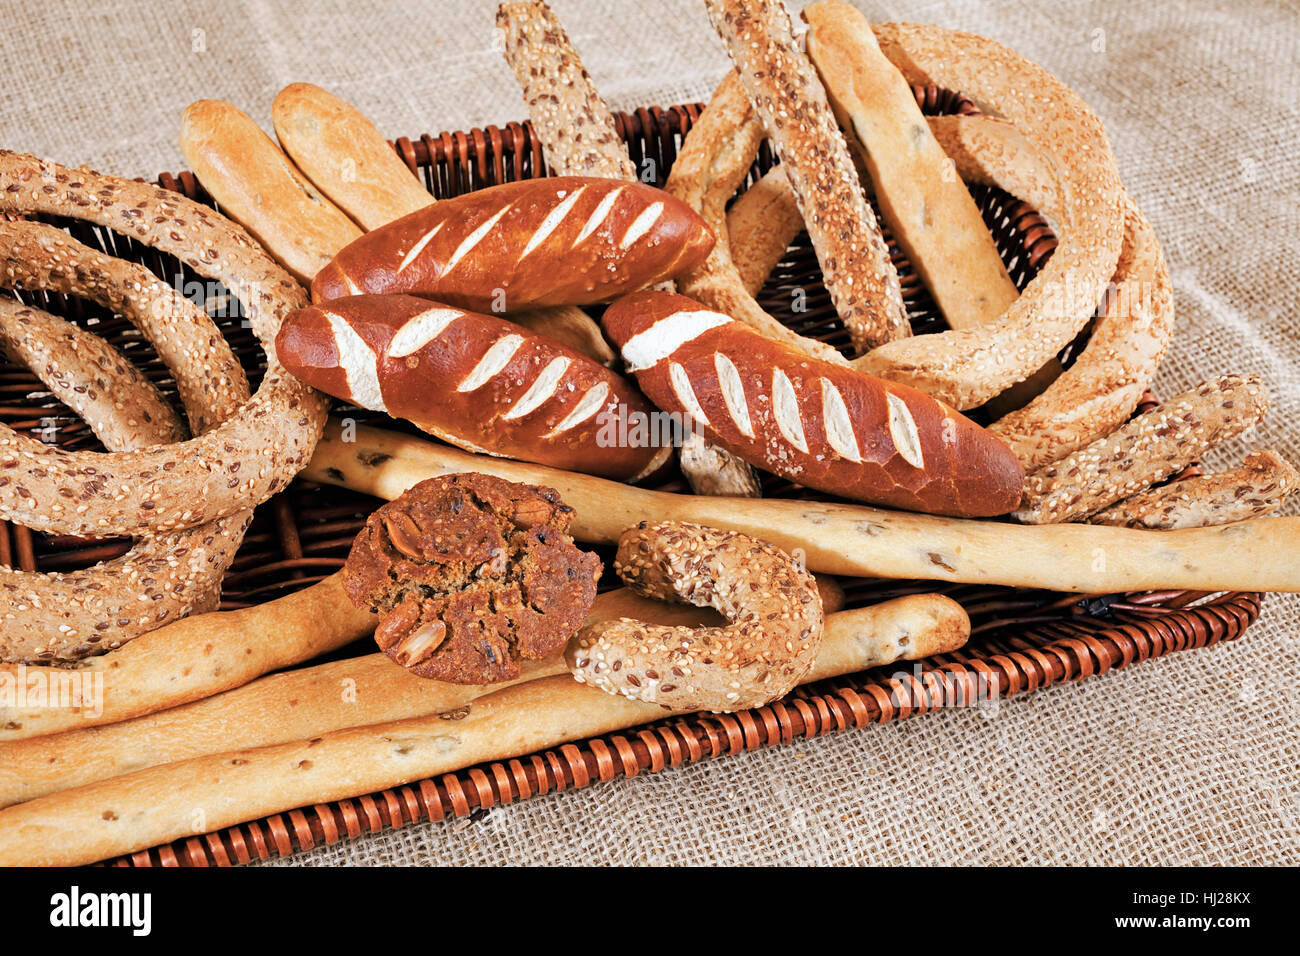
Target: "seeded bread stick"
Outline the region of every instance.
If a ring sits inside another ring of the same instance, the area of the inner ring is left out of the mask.
[[[336,424],[329,425],[304,478],[391,499],[419,481],[442,473],[485,472],[511,480],[553,486],[576,512],[571,534],[579,541],[614,543],[625,529],[641,521],[677,520],[748,533],[792,553],[803,553],[808,569],[828,574],[945,580],[1092,593],[1166,589],[1300,591],[1300,562],[1295,559],[1300,518],[1266,518],[1219,528],[1160,532],[1085,525],[1026,526],[898,512],[863,506],[792,500],[706,498],[653,491],[540,466],[475,455],[407,436],[359,426],[345,443]]]
[[[932,134],[907,81],[881,52],[866,16],[849,4],[830,0],[805,6],[803,16],[810,26],[807,36],[808,53],[822,80],[836,116],[871,177],[882,216],[935,300],[949,326],[958,329],[985,324],[999,316],[1019,297],[980,213],[954,167]]]
[[[0,807],[150,767],[229,750],[271,746],[342,729],[450,711],[484,695],[518,683],[567,672],[561,655],[522,663],[519,679],[488,685],[462,685],[418,678],[379,653],[269,675],[203,700],[108,725],[80,728],[38,738],[0,743]],[[705,626],[723,623],[713,610],[649,600],[624,587],[599,595],[588,616],[591,623],[625,617],[673,626]],[[885,642],[892,632],[864,631],[867,620],[859,614],[853,618],[859,639],[878,641],[890,661],[905,649]],[[843,606],[844,594],[832,579],[817,579],[825,611],[833,616]]]
[[[1139,416],[1104,437],[1028,476],[1021,506],[1012,516],[1021,522],[1038,524],[1077,520],[1145,490],[1182,470],[1216,445],[1238,435],[1262,419],[1268,408],[1268,394],[1258,376],[1226,375],[1208,381]]]
[[[74,865],[99,860],[293,808],[342,799],[405,784],[486,761],[499,760],[660,719],[674,711],[594,690],[564,674],[523,682],[440,713],[320,734],[307,740],[205,756],[140,771],[26,801],[0,811],[0,865]],[[823,647],[807,680],[814,681],[901,659],[916,659],[958,649],[969,637],[969,620],[960,606],[944,596],[912,595],[828,618]]]
[[[1242,466],[1235,469],[1184,479],[1126,499],[1089,517],[1090,523],[1159,529],[1173,529],[1226,524],[1272,513],[1300,486],[1300,472],[1273,450],[1248,453]]]
[[[590,176],[637,181],[639,176],[607,105],[583,65],[564,28],[547,4],[538,0],[500,4],[496,21],[506,57],[524,94],[535,132],[551,170],[559,175]],[[697,494],[755,497],[761,493],[759,483],[750,465],[727,451],[693,435],[678,449],[681,470]],[[668,281],[661,286],[670,290],[675,286]]]
[[[859,352],[911,335],[898,280],[874,215],[862,193],[857,173],[815,69],[795,42],[788,13],[778,0],[706,0],[705,6],[716,30],[725,42],[741,82],[785,166],[824,272],[828,291]]]

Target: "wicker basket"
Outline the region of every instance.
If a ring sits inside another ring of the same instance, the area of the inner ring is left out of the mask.
[[[995,587],[900,581],[845,581],[850,608],[908,593],[938,589],[964,604],[974,625],[971,642],[959,652],[929,658],[912,669],[882,668],[801,687],[780,702],[745,713],[677,718],[334,803],[302,808],[112,860],[114,865],[223,865],[280,855],[413,822],[468,815],[534,795],[909,716],[946,706],[969,706],[993,693],[1001,697],[1098,674],[1166,653],[1236,639],[1259,614],[1260,594],[1173,591],[1087,596]],[[347,491],[299,481],[261,507],[225,582],[224,609],[260,603],[315,582],[342,567],[349,545],[377,500]],[[527,123],[397,140],[397,152],[435,195],[445,197],[505,181],[546,175],[542,154]],[[825,291],[807,235],[798,239],[759,295],[763,305],[804,334],[844,348],[849,342]],[[263,356],[236,302],[214,295],[173,258],[98,227],[52,219],[91,246],[146,265],[190,294],[200,293],[257,385]],[[99,448],[86,426],[24,369],[0,364],[0,421],[68,448]],[[1016,284],[1024,287],[1057,244],[1045,221],[1029,206],[994,188],[977,188],[973,193]],[[0,523],[0,562],[28,570],[67,570],[123,554],[128,543],[43,535]],[[695,105],[618,114],[617,123],[635,161],[652,158],[661,185],[700,107]],[[116,345],[174,400],[174,382],[150,346],[128,323],[80,299],[34,292],[23,296],[34,304],[89,325]],[[890,244],[916,333],[944,328],[935,305],[895,245]],[[947,91],[918,87],[915,94],[927,113],[977,113],[969,99]],[[190,172],[159,177],[160,184],[202,202],[212,203]],[[806,312],[789,314],[790,292],[796,286],[807,291]],[[802,493],[785,482],[769,478],[764,492],[778,497]],[[776,161],[765,145],[751,174],[750,183]],[[1061,355],[1067,364],[1086,338],[1086,332]],[[370,651],[364,641],[339,655]]]

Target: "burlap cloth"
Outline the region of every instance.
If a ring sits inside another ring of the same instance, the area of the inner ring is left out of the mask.
[[[1294,863],[1300,861],[1300,599],[1274,595],[1257,624],[1236,644],[1175,655],[1077,684],[1004,700],[993,715],[954,710],[492,809],[481,820],[421,825],[296,856],[291,864],[406,863]],[[1273,412],[1250,439],[1300,462],[1299,318],[1300,148],[1300,15],[1291,3],[948,2],[863,4],[872,18],[931,22],[992,36],[1032,57],[1079,91],[1106,122],[1126,184],[1154,224],[1169,256],[1176,293],[1179,329],[1156,385],[1166,396],[1222,370],[1261,372],[1273,390]],[[9,0],[0,6],[3,57],[0,145],[133,176],[182,168],[175,142],[180,111],[194,98],[231,99],[269,128],[269,105],[278,88],[296,79],[320,83],[361,107],[388,136],[409,135],[522,118],[522,100],[493,42],[493,0],[394,3],[218,2]],[[555,6],[600,87],[615,108],[705,100],[727,63],[695,0],[555,0]],[[1235,465],[1241,444],[1210,461]]]

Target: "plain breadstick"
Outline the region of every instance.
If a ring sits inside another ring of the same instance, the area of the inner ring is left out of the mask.
[[[499,760],[660,719],[672,712],[656,704],[635,702],[581,685],[565,674],[525,682],[436,714],[316,735],[308,740],[206,756],[148,769],[34,799],[0,811],[0,865],[76,865],[106,858],[297,807],[351,797],[412,782],[486,761]],[[900,659],[915,659],[960,648],[969,636],[969,620],[959,604],[938,595],[916,595],[836,615],[833,628],[829,620],[821,651],[807,680],[815,681]]]
[[[1172,529],[1225,524],[1273,513],[1300,485],[1300,471],[1272,450],[1248,453],[1242,466],[1232,470],[1184,479],[1129,498],[1089,517],[1091,523],[1162,529]]]
[[[1208,381],[1139,416],[1104,437],[1026,477],[1023,504],[1012,516],[1020,521],[1033,524],[1063,522],[1082,518],[1142,491],[1178,473],[1212,447],[1243,432],[1263,418],[1268,408],[1268,394],[1258,376],[1226,375]]]
[[[985,324],[998,317],[1019,297],[977,206],[930,130],[907,81],[881,52],[866,16],[849,4],[832,0],[805,6],[802,17],[811,25],[807,35],[808,54],[822,79],[835,115],[869,174],[883,218],[931,294],[951,329],[960,329]]]
[[[1085,525],[1020,526],[996,522],[956,519],[850,505],[794,500],[735,500],[663,493],[534,465],[474,455],[399,434],[359,426],[352,441],[342,442],[338,426],[330,423],[303,477],[391,499],[419,481],[434,475],[476,471],[555,488],[576,513],[572,533],[580,541],[614,543],[625,529],[642,520],[678,520],[745,532],[793,553],[802,553],[810,570],[831,574],[956,581],[1092,593],[1163,589],[1299,591],[1300,573],[1296,544],[1300,539],[1300,518],[1265,518],[1224,527],[1163,532]]]
[[[743,287],[750,296],[757,294],[776,265],[788,250],[790,244],[804,228],[803,220],[783,166],[775,166],[736,199],[727,213],[726,219],[731,256]]]
[[[262,129],[237,107],[221,101],[200,100],[187,107],[183,114],[179,145],[184,158],[223,211],[244,226],[276,259],[303,284],[309,284],[319,270],[330,261],[338,250],[362,234],[360,229],[309,182]]]
[[[62,675],[78,675],[80,687],[102,679],[102,701],[83,702],[78,706],[0,706],[0,742],[118,721],[192,701],[245,683],[268,672],[329,652],[371,633],[375,621],[369,613],[354,608],[340,586],[335,574],[301,591],[255,607],[192,616],[149,633],[105,655],[88,659],[73,671],[34,665],[0,665],[0,674],[17,686],[39,675],[46,685],[60,686]]]
[[[125,721],[0,744],[0,807],[146,768],[204,755],[302,740],[336,730],[449,711],[482,696],[521,682],[566,672],[562,656],[522,662],[520,678],[491,685],[460,685],[419,678],[377,653],[270,675],[199,701]],[[673,626],[709,626],[724,623],[713,610],[650,600],[624,587],[598,595],[588,617],[588,624],[625,617]],[[834,626],[852,625],[855,638],[878,643],[890,661],[907,649],[886,643],[890,630],[869,627],[875,616],[888,614],[888,608],[868,615],[858,613]],[[830,627],[843,603],[843,593],[832,579],[819,578],[818,583]]]
[[[310,83],[294,83],[282,89],[272,103],[273,124],[281,146],[308,179],[367,232],[434,202],[433,198],[368,118],[349,103]]]

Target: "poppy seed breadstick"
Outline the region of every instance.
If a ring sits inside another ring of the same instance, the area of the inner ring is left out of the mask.
[[[1022,506],[1012,515],[1019,521],[1036,524],[1065,522],[1080,519],[1151,487],[1182,470],[1212,447],[1243,432],[1263,418],[1268,408],[1268,393],[1257,375],[1225,375],[1208,381],[1139,416],[1104,437],[1026,477]]]
[[[1293,554],[1300,518],[1266,518],[1220,528],[1157,532],[1077,524],[1036,527],[939,517],[861,506],[797,500],[707,498],[653,491],[549,468],[474,455],[407,436],[362,426],[349,430],[347,442],[337,426],[331,423],[304,478],[391,499],[419,481],[437,474],[483,472],[511,480],[554,487],[575,511],[571,533],[577,541],[614,544],[625,529],[642,521],[677,520],[748,533],[790,553],[803,553],[808,569],[826,574],[958,581],[1092,593],[1168,588],[1300,591],[1300,564],[1276,556]],[[1104,563],[1095,559],[1099,549],[1109,557]]]
[[[324,733],[307,740],[205,756],[140,771],[34,799],[0,810],[0,865],[70,865],[100,860],[194,834],[195,813],[201,811],[204,829],[211,831],[269,814],[399,786],[478,763],[504,759],[663,718],[673,712],[656,703],[636,702],[581,685],[565,674],[524,682],[479,698],[448,712]],[[909,596],[831,616],[809,681],[850,673],[902,658],[910,660],[958,649],[969,637],[969,620],[959,604],[936,594]]]

